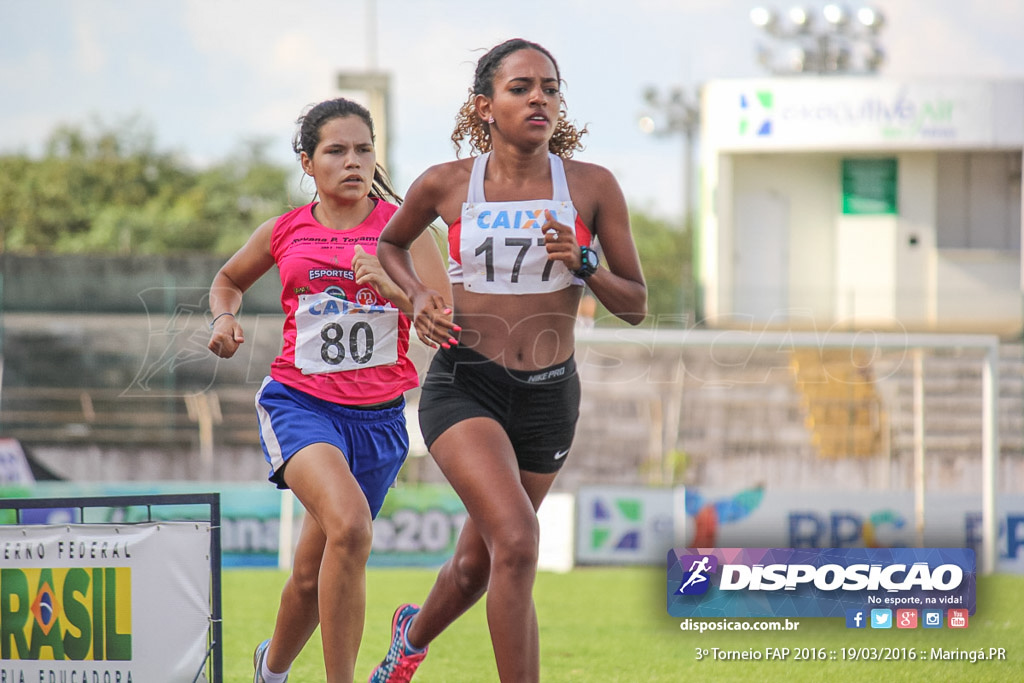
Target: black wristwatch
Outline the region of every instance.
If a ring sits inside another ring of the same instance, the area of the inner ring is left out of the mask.
[[[594,274],[598,268],[599,262],[598,254],[593,250],[585,246],[581,246],[581,267],[573,271],[573,275],[581,279],[585,279]]]

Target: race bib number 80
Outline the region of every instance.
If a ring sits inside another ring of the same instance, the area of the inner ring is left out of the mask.
[[[398,310],[391,306],[360,306],[325,293],[299,296],[299,306],[295,314],[296,329],[295,364],[305,375],[346,371],[396,363],[398,347]]]

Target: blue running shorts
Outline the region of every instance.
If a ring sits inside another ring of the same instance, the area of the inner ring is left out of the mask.
[[[409,452],[409,441],[404,412],[405,402],[402,396],[380,408],[363,408],[340,405],[317,398],[267,377],[257,394],[255,402],[259,421],[260,441],[270,468],[268,479],[282,489],[288,488],[282,475],[288,460],[303,448],[315,443],[326,443],[337,447],[344,455],[354,476],[365,495],[372,514],[376,518],[388,489],[394,481]]]

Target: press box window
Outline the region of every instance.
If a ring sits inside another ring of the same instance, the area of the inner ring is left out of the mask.
[[[844,159],[842,163],[842,212],[846,215],[897,214],[897,159]]]

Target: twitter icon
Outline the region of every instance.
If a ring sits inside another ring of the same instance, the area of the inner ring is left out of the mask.
[[[875,629],[892,629],[892,613],[890,609],[871,609],[871,627]]]

